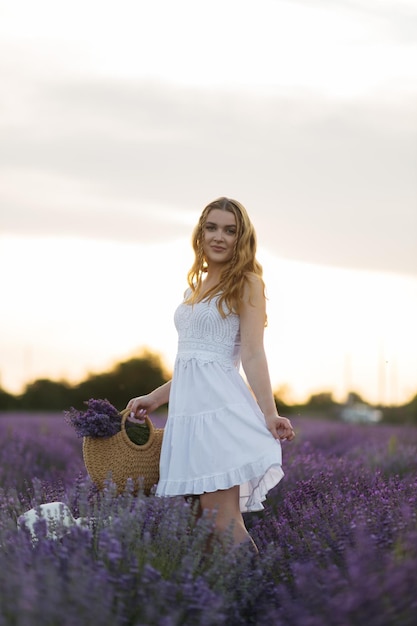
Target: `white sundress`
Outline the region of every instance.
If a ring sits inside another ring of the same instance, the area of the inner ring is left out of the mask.
[[[160,478],[156,492],[156,496],[172,496],[198,494],[226,489],[236,485],[240,485],[240,508],[242,512],[259,511],[268,491],[280,481],[283,475],[281,445],[267,429],[264,417],[253,395],[239,372],[240,362],[240,317],[233,313],[223,318],[217,309],[217,297],[191,305],[182,303],[175,312],[174,320],[179,335],[178,348],[170,391],[167,422],[165,428],[160,461]]]

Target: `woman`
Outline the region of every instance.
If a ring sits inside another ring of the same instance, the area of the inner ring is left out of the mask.
[[[188,275],[189,288],[175,313],[174,320],[179,336],[178,351],[172,380],[147,395],[131,399],[127,406],[133,416],[140,417],[155,410],[169,401],[168,417],[165,429],[160,464],[160,480],[155,494],[162,496],[194,495],[199,497],[201,509],[213,512],[217,531],[221,534],[230,529],[235,546],[252,541],[245,527],[242,512],[262,510],[267,492],[282,479],[280,440],[293,440],[294,432],[289,419],[277,415],[263,344],[263,334],[266,321],[265,293],[261,267],[256,258],[256,234],[245,209],[238,201],[222,197],[206,206],[193,233],[194,263]],[[241,361],[250,389],[238,372]]]

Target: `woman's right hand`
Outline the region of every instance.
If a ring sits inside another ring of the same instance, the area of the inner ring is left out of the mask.
[[[130,410],[130,417],[135,417],[140,419],[145,417],[145,415],[150,413],[156,410],[159,406],[151,392],[150,394],[145,395],[134,398],[129,401],[126,407],[126,409]]]

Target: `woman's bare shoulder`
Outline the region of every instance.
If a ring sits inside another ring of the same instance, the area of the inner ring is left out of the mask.
[[[243,295],[245,300],[248,299],[254,299],[265,298],[265,285],[263,280],[261,276],[252,272],[248,272],[245,276],[245,282]]]

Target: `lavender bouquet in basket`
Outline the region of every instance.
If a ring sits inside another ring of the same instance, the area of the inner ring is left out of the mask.
[[[91,399],[85,402],[87,409],[86,411],[80,411],[71,406],[70,411],[64,411],[64,418],[75,430],[79,437],[83,437],[87,436],[96,438],[103,437],[110,437],[121,431],[121,415],[117,409],[107,400],[97,399]]]
[[[80,411],[72,407],[68,411],[64,411],[64,418],[75,430],[79,437],[106,438],[110,437],[121,431],[122,415],[107,399],[91,399],[85,402],[87,409],[86,411]],[[126,432],[130,440],[139,445],[146,443],[149,437],[149,426],[145,423],[133,423],[129,420],[126,420],[125,425]]]

